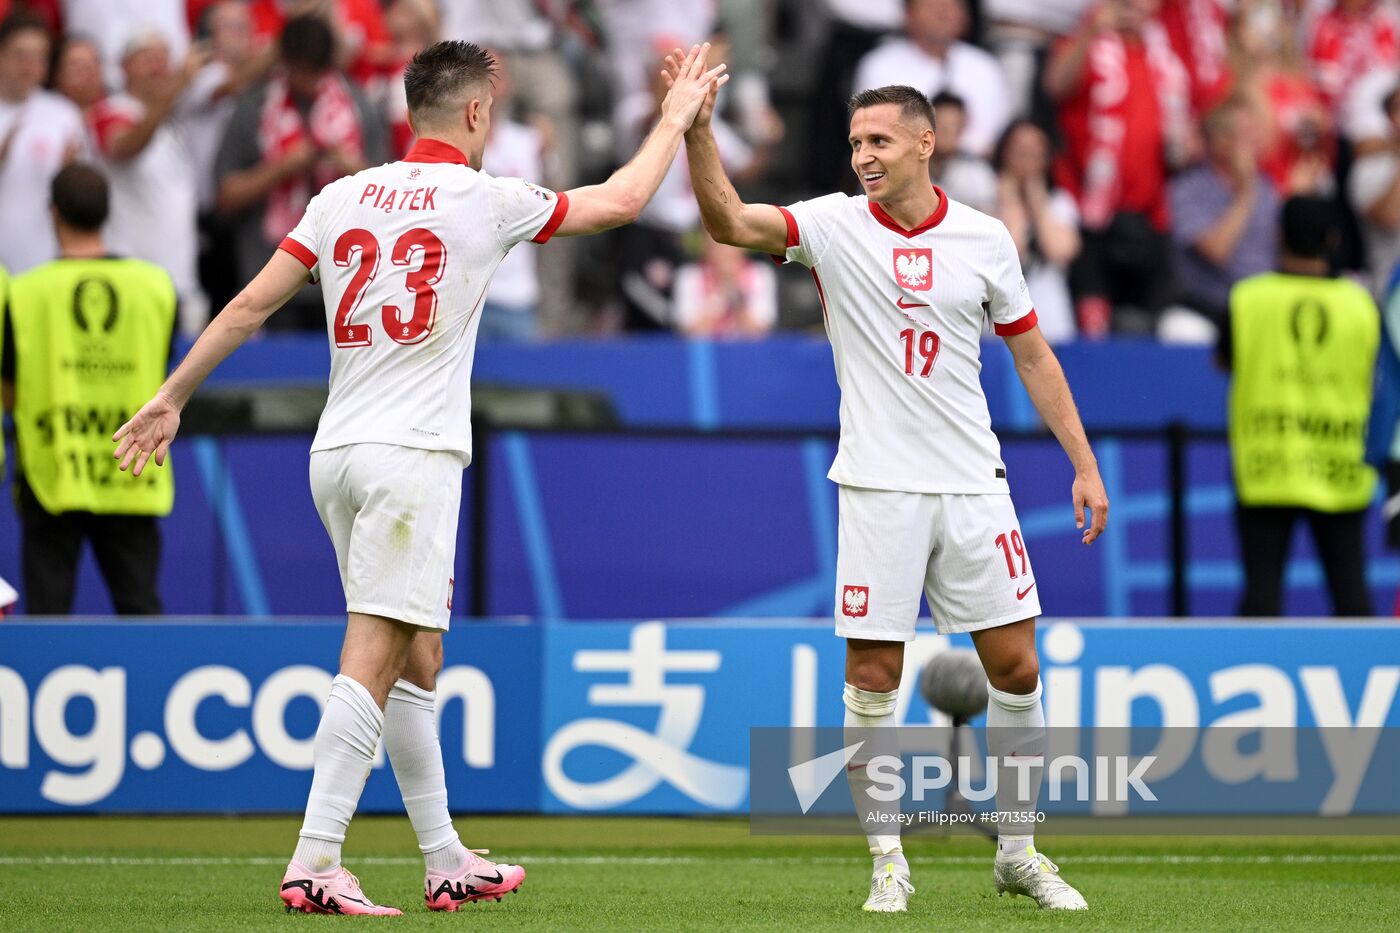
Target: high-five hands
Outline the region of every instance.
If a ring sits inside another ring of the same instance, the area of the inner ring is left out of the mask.
[[[688,54],[683,54],[679,48],[666,57],[666,66],[662,73],[669,89],[661,107],[663,119],[675,119],[689,129],[699,122],[699,114],[703,113],[703,125],[708,124],[717,90],[729,80],[726,64],[722,63],[706,71],[710,43],[693,46]]]

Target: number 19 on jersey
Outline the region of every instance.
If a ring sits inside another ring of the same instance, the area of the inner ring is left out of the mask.
[[[928,378],[934,367],[940,348],[940,339],[935,332],[926,330],[920,331],[913,328],[906,328],[899,333],[904,346],[904,356],[905,374]]]

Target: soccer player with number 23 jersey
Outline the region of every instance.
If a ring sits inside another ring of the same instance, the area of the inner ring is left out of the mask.
[[[311,913],[396,915],[399,909],[373,904],[341,861],[341,845],[382,736],[425,861],[425,902],[430,910],[448,910],[515,891],[526,877],[520,866],[493,863],[463,846],[450,818],[435,716],[435,685],[452,603],[452,573],[462,471],[470,459],[470,376],[483,296],[500,261],[516,244],[598,232],[632,222],[655,193],[700,106],[728,79],[723,64],[708,68],[708,45],[694,47],[675,68],[659,121],[631,161],[601,184],[558,193],[512,178],[492,178],[481,167],[491,116],[493,59],[471,42],[441,42],[420,52],[405,70],[405,90],[417,143],[403,159],[339,179],[322,189],[259,275],[217,316],[153,399],[115,433],[116,457],[138,475],[150,457],[163,464],[179,425],[179,412],[209,373],[310,279],[322,281],[332,359],[329,396],[311,451],[312,497],[334,544],[349,618],[340,666],[315,737],[313,778],[303,826],[279,893],[287,909]]]

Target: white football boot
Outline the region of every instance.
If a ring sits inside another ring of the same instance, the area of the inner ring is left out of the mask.
[[[886,864],[883,870],[877,870],[872,876],[870,894],[862,909],[868,912],[906,912],[908,897],[916,892],[911,882],[907,871],[902,871],[893,864]]]
[[[1005,859],[998,857],[994,864],[994,880],[998,894],[1023,895],[1032,897],[1042,909],[1075,910],[1087,910],[1087,904],[1081,894],[1058,875],[1058,867],[1032,846],[1024,856]]]

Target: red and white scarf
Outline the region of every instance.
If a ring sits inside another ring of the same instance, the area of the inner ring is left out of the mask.
[[[285,76],[274,77],[269,85],[258,126],[258,142],[264,162],[276,162],[304,139],[320,150],[342,148],[351,155],[363,157],[363,140],[353,97],[344,78],[334,72],[321,80],[307,118],[303,118],[292,97]],[[269,195],[262,230],[268,242],[279,242],[300,220],[313,194],[340,175],[329,159],[318,162],[311,173],[299,175],[287,180]]]
[[[1088,119],[1089,141],[1080,205],[1083,221],[1089,229],[1102,229],[1108,225],[1117,209],[1123,172],[1133,169],[1121,163],[1126,126],[1125,114],[1129,105],[1129,84],[1126,43],[1118,32],[1108,32],[1093,40],[1088,55],[1090,98]],[[1170,163],[1174,154],[1183,154],[1189,149],[1191,131],[1190,79],[1180,60],[1173,50],[1167,33],[1161,24],[1154,20],[1143,25],[1141,33],[1152,75]]]

